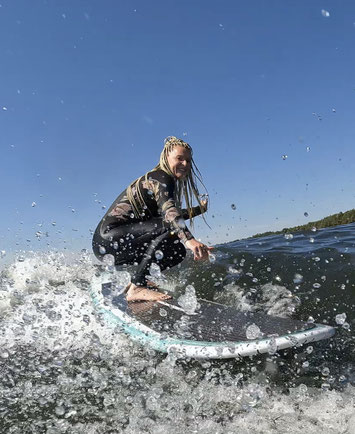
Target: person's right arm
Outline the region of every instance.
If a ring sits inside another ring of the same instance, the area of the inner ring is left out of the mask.
[[[185,245],[187,241],[194,238],[185,223],[181,210],[176,206],[174,193],[175,189],[175,183],[173,177],[162,171],[152,173],[152,178],[157,182],[156,187],[153,191],[154,195],[159,211],[162,216],[164,221],[169,224],[171,228]]]

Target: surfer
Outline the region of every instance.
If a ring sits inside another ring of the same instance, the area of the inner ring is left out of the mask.
[[[185,224],[185,220],[189,219],[192,224],[194,217],[207,211],[207,199],[201,200],[197,186],[197,180],[202,183],[201,175],[194,162],[190,145],[181,139],[171,136],[164,140],[164,147],[161,153],[159,164],[143,176],[132,182],[116,199],[98,225],[93,238],[93,250],[96,257],[101,261],[107,253],[114,256],[115,265],[132,264],[139,264],[136,272],[126,290],[127,301],[137,301],[146,300],[150,301],[168,299],[168,295],[148,288],[153,287],[147,279],[152,262],[156,263],[163,270],[175,266],[181,262],[186,255],[186,249],[192,250],[195,260],[206,260],[212,248],[195,239]],[[181,205],[183,196],[187,209],[181,209]],[[198,206],[192,207],[192,198],[197,200]]]

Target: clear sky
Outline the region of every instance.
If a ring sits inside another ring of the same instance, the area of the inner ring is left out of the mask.
[[[0,250],[63,248],[90,248],[90,235],[109,205],[130,182],[150,169],[157,163],[164,138],[169,135],[181,136],[193,146],[195,158],[210,194],[211,204],[207,219],[212,229],[198,222],[193,234],[206,242],[218,243],[245,237],[260,232],[300,224],[355,207],[355,2],[351,0],[334,1],[304,0],[192,0],[0,0],[0,189],[1,193]]]

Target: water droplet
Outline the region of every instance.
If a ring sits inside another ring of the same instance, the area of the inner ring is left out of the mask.
[[[309,323],[314,323],[315,321],[313,317],[311,316],[310,315],[307,321]]]
[[[9,352],[5,349],[3,350],[1,350],[0,355],[1,358],[3,359],[7,359],[9,356]]]
[[[55,411],[56,415],[61,416],[65,414],[65,409],[64,407],[60,405],[59,407],[58,405],[55,409]]]
[[[233,202],[231,205],[232,210],[236,210],[236,206]]]
[[[0,253],[0,258],[2,258],[6,256],[6,251],[5,250],[1,250]]]
[[[308,212],[304,212],[304,216],[307,217],[309,216]]]
[[[209,257],[209,262],[213,263],[214,262],[216,261],[216,258],[214,254],[210,253],[208,253]]]
[[[275,276],[275,280],[279,282],[281,282],[281,280],[282,280],[280,276],[276,275],[278,276]]]
[[[105,254],[103,258],[103,263],[108,266],[112,266],[111,267],[115,264],[115,259],[113,255],[111,254]],[[101,251],[100,252],[101,254]]]
[[[311,354],[313,351],[313,346],[309,346],[306,348],[306,352],[309,354]]]
[[[56,222],[54,221],[50,223],[53,225],[51,226],[56,226]]]
[[[131,282],[131,276],[129,272],[125,271],[115,272],[114,280],[112,283],[112,294],[113,296],[117,296],[124,292],[128,286]]]
[[[317,230],[317,228],[313,226],[311,229],[312,232],[316,232]]]
[[[185,222],[183,218],[179,218],[176,220],[176,224],[177,224],[179,228],[184,229],[186,228],[186,226]]]
[[[302,367],[304,368],[308,368],[309,367],[309,363],[310,362],[307,361],[303,362]]]
[[[306,149],[307,152],[310,152],[311,148],[310,146],[307,146]]]
[[[263,335],[259,327],[254,323],[253,323],[246,328],[246,335],[247,339],[253,340],[259,338]]]
[[[299,346],[299,342],[297,338],[295,336],[291,335],[290,334],[287,338],[291,344],[291,345],[295,347]]]
[[[239,275],[240,273],[237,269],[231,266],[229,266],[228,271],[231,275],[232,274]]]
[[[314,243],[315,239],[312,237],[310,237],[309,241],[310,243]]]
[[[161,250],[157,250],[155,253],[155,256],[157,260],[159,260],[163,259],[164,255],[162,251]]]
[[[192,285],[188,285],[185,290],[185,294],[181,295],[178,299],[178,303],[184,310],[187,314],[193,314],[198,306],[198,302],[196,296],[195,289]]]
[[[267,272],[271,272],[272,271],[271,267],[267,267],[266,270]]]
[[[74,213],[75,213],[75,209],[73,208],[70,210]]]
[[[99,248],[99,252],[102,256],[103,255],[107,252],[106,251],[105,247],[104,247],[100,245]]]
[[[267,347],[268,349],[269,354],[275,354],[277,351],[277,345],[275,337],[271,337],[271,338]]]
[[[34,207],[36,206],[36,202],[32,202],[31,206]]]
[[[302,283],[303,279],[303,275],[299,274],[300,273],[295,273],[293,281],[295,284],[299,284]]]
[[[324,376],[328,376],[330,373],[330,369],[328,367],[324,367],[322,370],[322,375]]]
[[[282,159],[285,160],[289,157],[285,154],[283,156],[282,154]]]
[[[284,237],[286,240],[290,240],[293,239],[294,235],[293,237],[293,234],[286,233],[284,236]]]
[[[152,263],[150,267],[149,272],[152,277],[159,278],[161,277],[161,270],[158,264],[154,263]]]
[[[8,110],[7,107],[3,106],[2,109],[3,111],[7,111]]]
[[[335,113],[336,113],[336,109],[334,108],[332,108],[332,112]]]
[[[340,313],[342,314],[338,314],[335,316],[335,320],[338,325],[343,325],[345,322],[347,316],[346,313]]]
[[[166,317],[167,315],[167,310],[163,308],[160,308],[159,311],[159,315],[162,317]]]
[[[311,259],[313,259],[313,261],[318,262],[321,260],[319,257],[315,257]]]
[[[315,283],[311,286],[314,286],[312,287],[317,289],[321,287],[321,284],[317,283]]]
[[[350,324],[346,322],[344,322],[344,324],[342,326],[343,329],[348,330],[350,329]]]
[[[328,391],[330,388],[330,384],[328,383],[324,383],[321,385],[321,389],[324,391]]]
[[[321,12],[322,16],[327,17],[331,16],[330,15],[329,11],[328,11],[324,9],[322,9]]]

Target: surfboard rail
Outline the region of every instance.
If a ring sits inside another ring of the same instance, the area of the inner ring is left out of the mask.
[[[306,330],[298,331],[282,336],[270,336],[248,341],[233,342],[229,341],[213,342],[170,337],[162,333],[156,331],[117,308],[110,308],[105,303],[105,298],[101,290],[102,280],[97,278],[91,283],[90,292],[96,310],[102,315],[106,322],[119,328],[133,340],[143,345],[147,345],[157,351],[167,353],[174,353],[179,357],[183,357],[199,359],[217,359],[238,358],[268,353],[276,353],[277,351],[293,347],[297,347],[314,342],[332,337],[336,330],[331,326],[320,324],[315,324],[313,328]],[[160,304],[164,305],[164,301]]]

